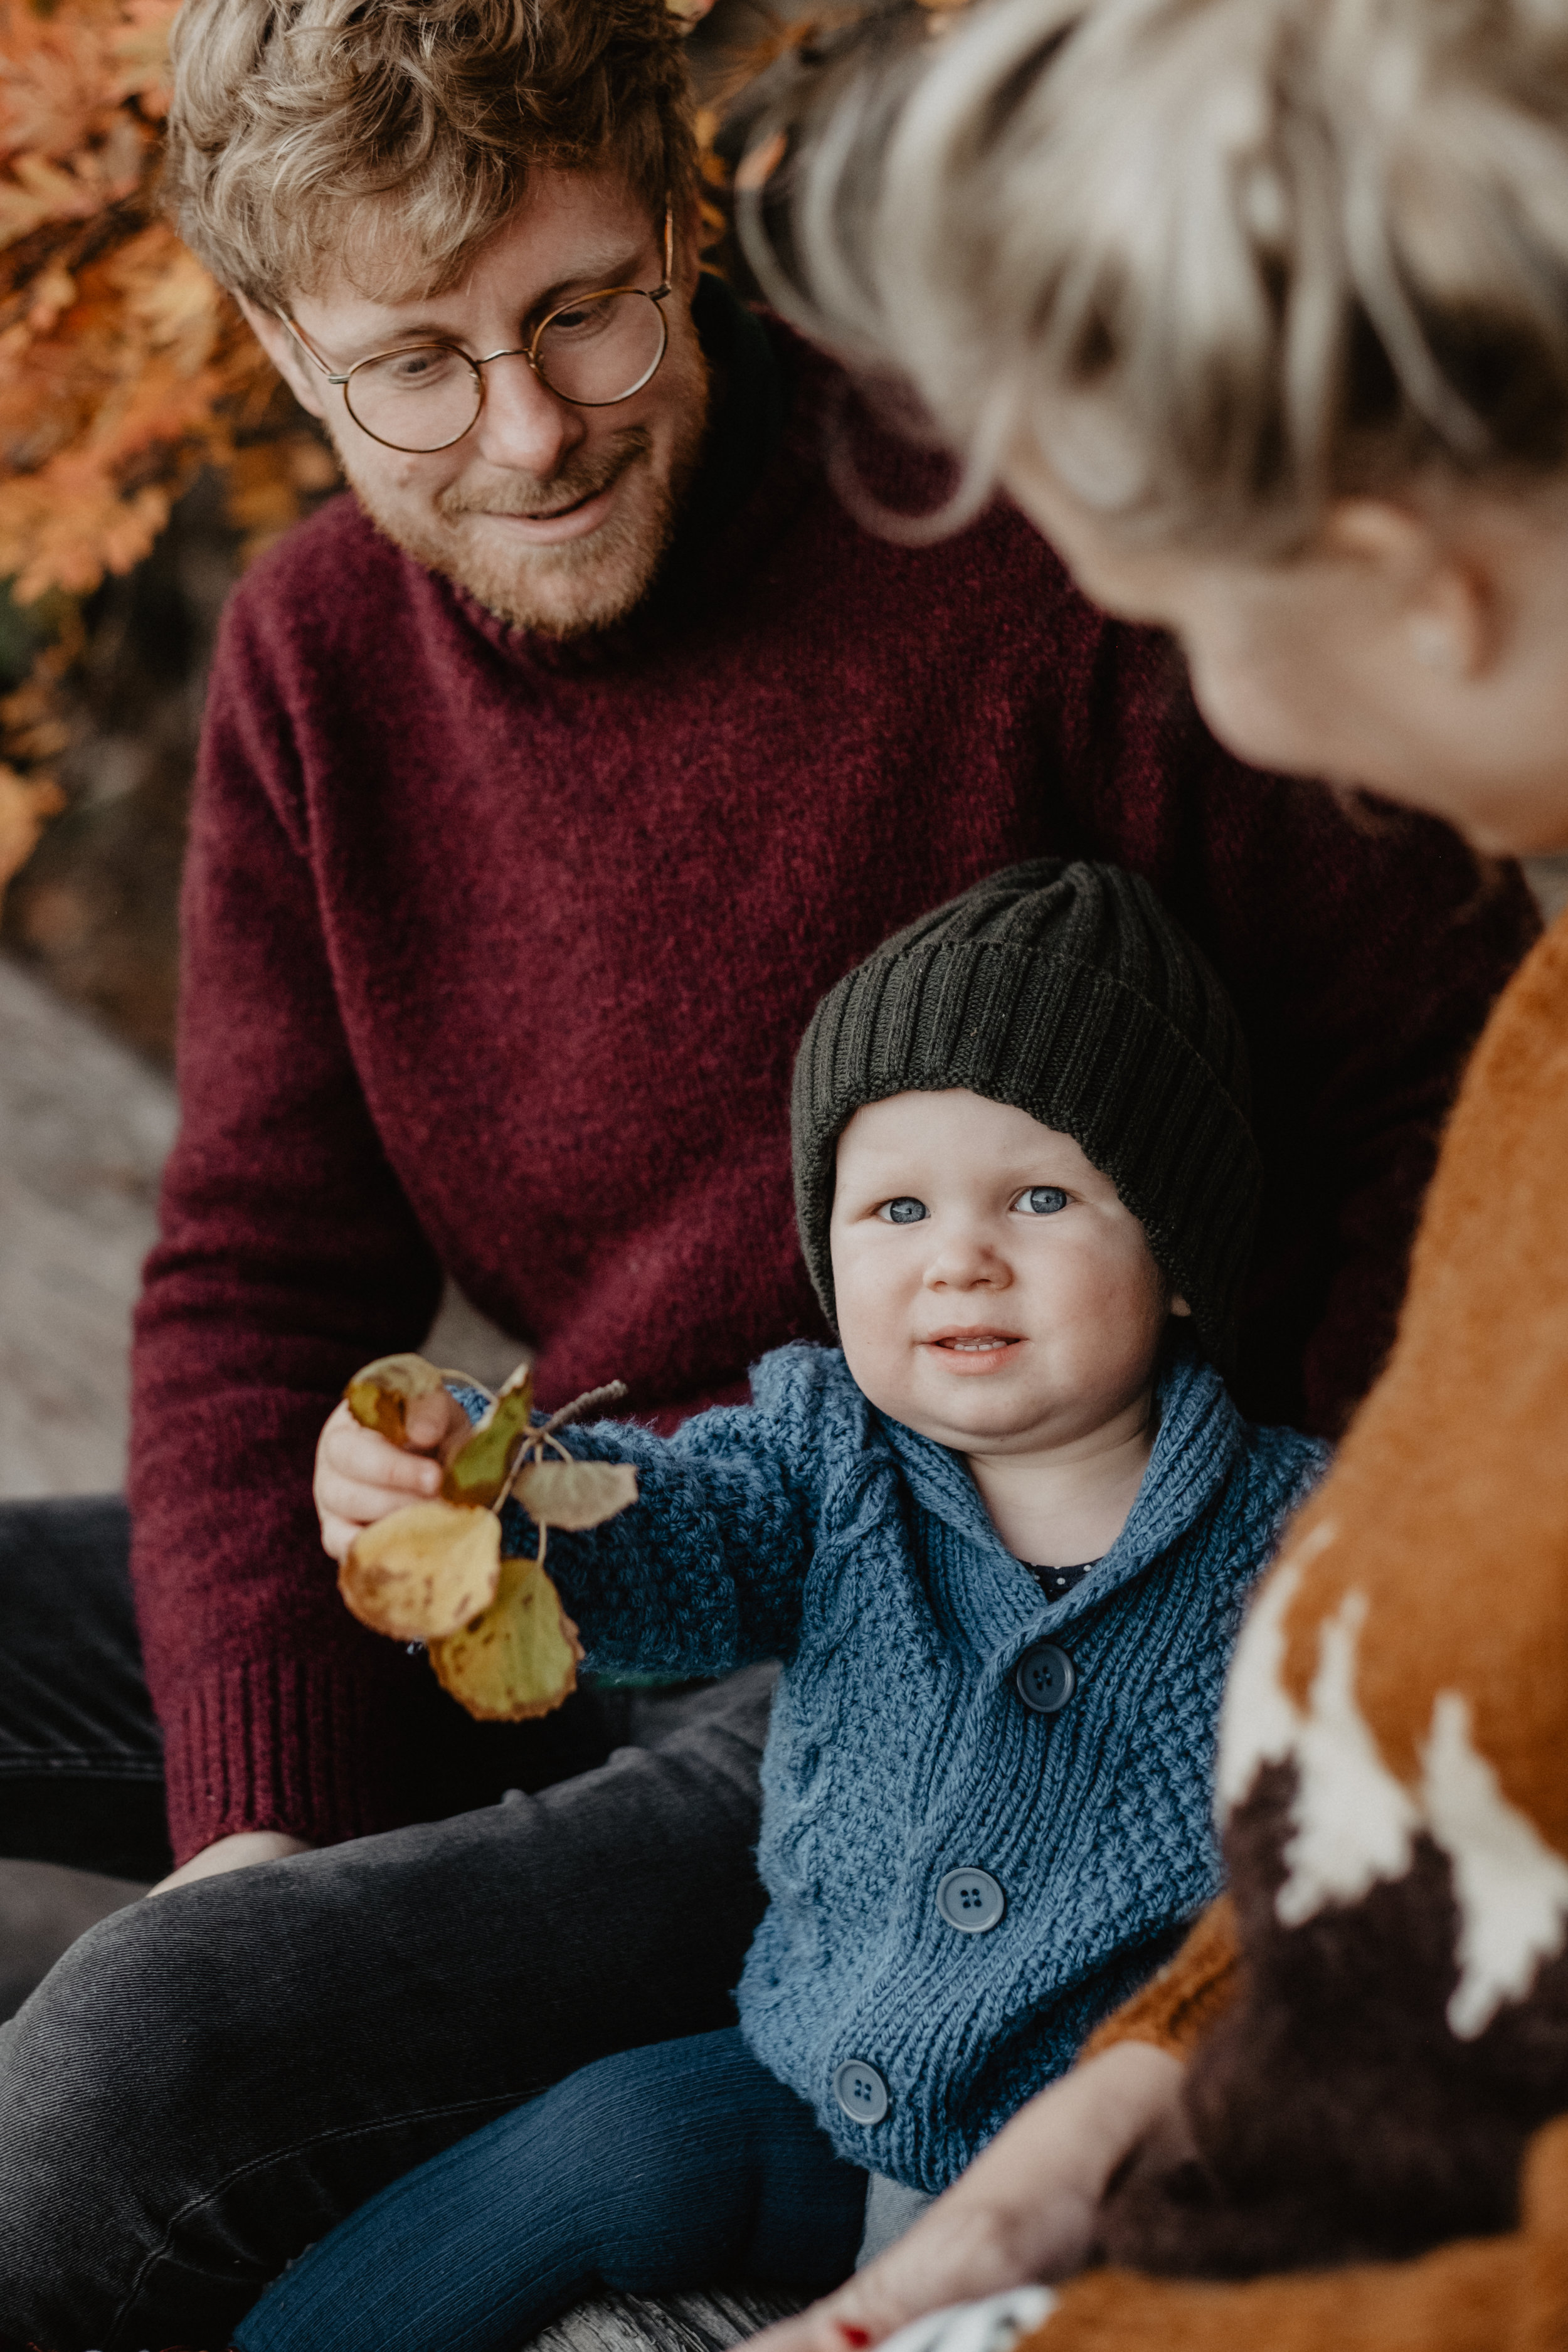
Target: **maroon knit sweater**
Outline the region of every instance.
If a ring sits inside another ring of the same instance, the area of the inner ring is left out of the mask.
[[[1452,835],[1419,821],[1352,822],[1322,793],[1242,771],[1201,730],[1163,643],[1099,617],[1023,521],[999,509],[957,539],[914,550],[863,534],[824,478],[824,417],[840,380],[780,335],[795,385],[784,440],[742,503],[686,554],[634,624],[572,649],[521,637],[392,547],[340,499],[258,563],[230,604],[213,677],[185,888],[181,1128],[137,1325],[132,1487],[136,1586],[178,1857],[233,1830],[273,1826],[326,1843],[418,1812],[398,1750],[416,1663],[348,1617],[318,1541],[310,1493],[313,1443],[349,1372],[372,1355],[420,1343],[447,1269],[486,1312],[535,1346],[545,1402],[618,1375],[644,1413],[737,1392],[760,1352],[820,1327],[793,1229],[787,1112],[792,1051],[818,994],[890,931],[994,867],[1036,854],[1097,855],[1147,873],[1230,983],[1248,1034],[1268,1195],[1239,1391],[1249,1412],[1330,1428],[1368,1381],[1388,1341],[1410,1228],[1457,1065],[1535,926],[1517,876],[1485,891]],[[867,441],[879,487],[919,494],[917,461]]]

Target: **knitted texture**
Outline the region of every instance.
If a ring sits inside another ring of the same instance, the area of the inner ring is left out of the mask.
[[[1262,1171],[1247,1117],[1247,1052],[1237,1017],[1214,971],[1142,877],[1108,866],[1045,858],[1012,866],[905,929],[829,992],[813,1016],[795,1063],[792,1119],[796,1212],[807,1265],[828,1321],[836,1321],[829,1234],[837,1137],[860,1106],[907,1091],[960,1087],[1025,1110],[1043,1125],[1071,1136],[1142,1223],[1153,1255],[1190,1306],[1200,1341],[1222,1363],[1227,1360],[1256,1222]]]
[[[1472,1061],[1429,1196],[1395,1352],[1325,1481],[1293,1526],[1244,1631],[1227,1696],[1220,1758],[1239,1963],[1237,1996],[1192,2058],[1186,2107],[1193,2145],[1176,2171],[1133,2173],[1106,2217],[1117,2260],[1165,2270],[1291,2273],[1226,2285],[1101,2272],[1071,2287],[1037,2340],[1038,2352],[1300,2352],[1330,2344],[1352,2352],[1522,2352],[1568,2342],[1568,917],[1540,945],[1505,995]]]
[[[1089,1576],[1055,1604],[997,1538],[962,1458],[881,1415],[863,1398],[837,1349],[796,1345],[754,1368],[753,1405],[703,1413],[669,1438],[608,1423],[565,1433],[580,1457],[635,1463],[642,1484],[638,1506],[590,1535],[556,1539],[549,1561],[594,1667],[713,1675],[766,1655],[784,1659],[764,1759],[760,1868],[771,1902],[746,1963],[738,1998],[742,2029],[758,2057],[808,2103],[841,2153],[928,2192],[943,2189],[1023,2100],[1065,2069],[1092,2025],[1155,1967],[1218,1884],[1210,1772],[1216,1708],[1244,1591],[1268,1556],[1279,1518],[1326,1459],[1316,1441],[1244,1423],[1213,1368],[1185,1356],[1162,1380],[1155,1450],[1126,1528]],[[1006,1891],[1006,1916],[988,1934],[961,1935],[936,1910],[938,1883],[961,1865],[988,1870]],[[1031,1713],[1012,1682],[1019,1657],[1043,1638],[1071,1654],[1079,1685],[1058,1715]],[[870,2128],[849,2120],[833,2096],[835,2072],[852,2057],[874,2064],[890,2093],[887,2117]]]
[[[1385,1352],[1415,1214],[1457,1066],[1534,926],[1516,877],[1487,895],[1451,835],[1416,820],[1369,832],[1317,793],[1242,770],[1204,734],[1160,641],[1108,621],[1079,598],[1047,545],[1005,506],[935,548],[903,549],[859,532],[826,479],[826,434],[846,402],[842,374],[772,329],[795,391],[785,438],[757,487],[634,625],[574,648],[520,637],[394,548],[343,499],[253,565],[228,607],[212,674],[183,904],[182,1118],[137,1326],[132,1474],[137,1601],[148,1683],[166,1737],[172,1833],[180,1857],[226,1831],[271,1825],[320,1842],[420,1816],[434,1762],[412,1727],[428,1672],[348,1617],[320,1546],[309,1491],[319,1428],[357,1364],[423,1339],[446,1268],[492,1318],[537,1347],[539,1393],[552,1404],[618,1374],[643,1415],[742,1393],[748,1363],[822,1323],[794,1234],[788,1136],[789,1066],[815,1003],[892,930],[1019,857],[1094,855],[1143,872],[1212,959],[1247,1028],[1267,1187],[1236,1392],[1254,1416],[1331,1427]],[[916,505],[930,488],[921,465],[867,436],[862,461],[882,495]],[[730,385],[712,463],[753,432],[757,394],[703,323]]]
[[[1203,2038],[1237,2000],[1240,1990],[1234,1911],[1229,1896],[1222,1895],[1209,1907],[1189,1933],[1179,1952],[1089,2038],[1079,2056],[1092,2057],[1121,2041],[1144,2042],[1184,2062]]]

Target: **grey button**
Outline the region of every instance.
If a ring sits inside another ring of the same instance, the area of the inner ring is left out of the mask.
[[[1006,1896],[997,1879],[980,1868],[964,1867],[945,1874],[937,1889],[936,1906],[942,1918],[952,1927],[965,1934],[983,1934],[997,1926],[1005,1913]]]
[[[839,2065],[834,2076],[834,2091],[840,2107],[853,2121],[865,2126],[876,2125],[889,2113],[889,2101],[886,2084],[878,2070],[863,2060],[852,2059]]]
[[[1073,1696],[1077,1682],[1076,1669],[1068,1654],[1052,1643],[1039,1643],[1028,1649],[1018,1661],[1015,1673],[1015,1685],[1025,1705],[1033,1711],[1049,1715],[1061,1710]]]

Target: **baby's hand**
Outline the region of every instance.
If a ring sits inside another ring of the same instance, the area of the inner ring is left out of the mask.
[[[471,1435],[469,1421],[456,1399],[444,1388],[411,1401],[405,1412],[410,1450],[404,1450],[356,1422],[345,1402],[338,1404],[324,1425],[317,1450],[313,1490],[324,1551],[341,1565],[360,1529],[412,1502],[431,1499],[440,1492],[442,1467]]]

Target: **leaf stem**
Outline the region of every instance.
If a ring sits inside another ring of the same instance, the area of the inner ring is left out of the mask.
[[[521,1470],[531,1461],[540,1461],[547,1443],[566,1462],[574,1459],[554,1436],[555,1432],[596,1406],[618,1402],[627,1394],[626,1382],[614,1381],[585,1391],[559,1410],[539,1427],[522,1433],[519,1450],[490,1507],[498,1517],[512,1491]]]
[[[559,1429],[582,1417],[590,1410],[600,1405],[619,1402],[627,1394],[626,1383],[616,1380],[585,1391],[550,1417],[536,1434],[548,1438]]]

